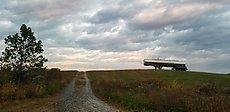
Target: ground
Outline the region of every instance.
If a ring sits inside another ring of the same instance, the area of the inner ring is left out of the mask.
[[[76,76],[70,83],[63,91],[63,92],[54,96],[49,97],[41,99],[34,99],[22,101],[15,102],[7,103],[3,106],[5,107],[0,107],[0,112],[16,112],[14,111],[21,112],[49,112],[115,112],[119,111],[119,110],[111,106],[110,106],[103,101],[99,99],[93,94],[89,80],[85,72],[81,72],[76,75]]]
[[[114,70],[92,71],[88,71],[87,74],[90,80],[93,90],[94,94],[99,98],[104,100],[117,107],[123,108],[129,111],[148,112],[154,112],[152,111],[161,112],[230,112],[230,76],[226,74],[205,73],[201,72],[183,71],[156,70],[142,70],[138,69],[136,70]]]

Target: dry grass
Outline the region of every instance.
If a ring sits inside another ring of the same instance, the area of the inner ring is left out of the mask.
[[[229,96],[227,96],[216,94],[217,95],[207,96],[201,96],[197,95],[191,96],[187,99],[186,103],[186,107],[192,112],[230,112],[230,100]]]
[[[228,83],[224,82],[223,84],[221,80],[212,79],[212,74],[207,74],[208,79],[216,81],[210,82],[206,80],[204,73],[199,76],[196,72],[194,76],[186,76],[191,75],[195,73],[184,75],[180,75],[170,76],[170,80],[168,77],[160,76],[157,74],[151,74],[151,71],[139,70],[141,71],[136,71],[118,71],[88,72],[93,88],[93,90],[97,96],[113,104],[118,105],[130,111],[148,111],[171,112],[226,112],[230,111],[229,106],[230,108],[230,100],[228,90]],[[158,71],[163,75],[169,73],[169,71]],[[189,80],[184,81],[181,79],[187,79],[187,77],[193,77]],[[198,84],[196,78],[196,77],[200,80]],[[226,75],[227,80],[230,77]],[[214,75],[213,78],[219,77]],[[154,70],[153,73],[157,73]],[[186,73],[185,71],[181,73]]]
[[[0,86],[0,102],[9,101],[26,99],[30,98],[43,97],[47,96],[52,95],[58,92],[75,76],[77,72],[75,71],[64,71],[66,72],[61,71],[58,69],[51,69],[47,71],[46,71],[44,79],[37,83],[23,84],[14,84],[6,81],[6,82],[1,85]]]

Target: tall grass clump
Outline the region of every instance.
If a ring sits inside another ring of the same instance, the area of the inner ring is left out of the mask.
[[[75,71],[69,72],[64,72],[59,70],[61,69],[54,68],[56,69],[42,70],[44,71],[38,70],[33,70],[29,71],[29,73],[37,76],[30,80],[30,82],[24,83],[19,83],[21,84],[11,82],[10,80],[3,80],[0,86],[0,102],[2,101],[19,100],[26,99],[30,98],[43,97],[50,95],[52,95],[58,92],[75,76],[76,72]],[[2,74],[0,74],[2,80]]]

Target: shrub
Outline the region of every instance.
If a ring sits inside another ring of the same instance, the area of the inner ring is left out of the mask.
[[[55,93],[59,90],[60,90],[61,86],[61,82],[60,82],[56,80],[49,82],[46,87],[47,92],[50,96],[51,95]]]
[[[0,86],[8,82],[9,78],[8,73],[7,71],[1,71],[0,69]]]

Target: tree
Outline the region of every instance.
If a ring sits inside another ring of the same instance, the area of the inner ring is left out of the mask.
[[[45,62],[49,61],[41,55],[43,52],[44,51],[42,47],[42,41],[35,38],[34,33],[30,27],[28,27],[24,24],[22,24],[21,28],[20,26],[20,31],[19,35],[17,32],[15,35],[10,35],[5,38],[5,41],[6,47],[4,52],[2,52],[1,60],[2,62],[2,69],[7,69],[11,71],[12,72],[11,77],[12,81],[16,82],[17,83],[26,83],[29,79],[35,77],[31,75],[33,74],[28,74],[28,71],[32,69],[42,69],[43,67],[44,62]]]

